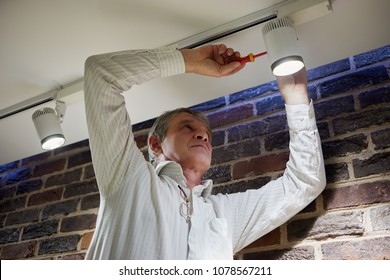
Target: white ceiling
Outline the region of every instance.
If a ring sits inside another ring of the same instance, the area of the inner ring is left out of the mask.
[[[183,1],[179,0],[33,0],[0,0],[0,111],[18,103],[66,85],[82,78],[84,61],[89,55],[126,49],[151,48],[167,45],[285,1],[281,0],[212,0]],[[389,44],[390,40],[390,0],[333,0],[333,13],[295,27],[307,66],[311,68]],[[261,58],[237,75],[222,79],[215,79],[190,75],[183,75],[162,80],[157,80],[133,89],[127,97],[133,101],[127,106],[135,123],[154,117],[164,110],[179,106],[189,106],[246,88],[264,83],[273,79],[266,58]],[[34,108],[0,120],[0,164],[6,163],[42,152],[30,115],[38,108]],[[63,128],[68,144],[88,138],[82,102],[67,105]],[[261,35],[261,25],[220,40],[244,53],[265,51]],[[45,104],[54,107],[53,103]]]

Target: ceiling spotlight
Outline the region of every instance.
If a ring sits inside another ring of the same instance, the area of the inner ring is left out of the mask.
[[[263,36],[268,54],[271,64],[271,70],[275,76],[283,76],[290,75],[298,71],[304,67],[303,59],[299,49],[297,38],[292,20],[289,18],[278,18],[268,22],[262,29]]]
[[[57,115],[56,111],[52,108],[46,107],[38,110],[33,113],[32,118],[37,132],[41,142],[41,147],[45,150],[51,150],[57,148],[61,146],[65,143],[65,137],[60,125],[60,116],[63,116],[63,113]]]

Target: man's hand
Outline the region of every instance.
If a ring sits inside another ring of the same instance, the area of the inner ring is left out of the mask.
[[[309,99],[307,89],[307,83],[308,83],[307,79],[306,68],[304,68],[299,71],[291,75],[285,76],[278,76],[276,77],[278,84],[279,89],[284,99],[285,103],[290,105],[301,104],[309,104]]]
[[[235,73],[241,70],[245,65],[233,60],[240,57],[240,52],[235,51],[231,48],[227,48],[223,43],[218,45],[208,45],[193,49],[184,49],[180,50],[184,58],[187,73],[195,73],[208,76],[217,77],[221,77],[230,75]]]

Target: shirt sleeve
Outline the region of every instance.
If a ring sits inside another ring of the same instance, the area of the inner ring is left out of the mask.
[[[231,214],[230,219],[233,230],[233,246],[235,253],[251,243],[284,223],[299,212],[318,196],[322,192],[325,187],[326,183],[324,164],[319,134],[316,123],[312,101],[309,105],[286,105],[287,119],[289,128],[290,140],[289,148],[290,152],[289,158],[283,176],[275,180],[256,190],[249,190],[244,193],[238,193],[227,196],[227,205]]]
[[[92,156],[96,178],[102,195],[118,186],[122,179],[124,174],[136,168],[140,161],[145,162],[142,154],[136,146],[132,131],[130,118],[127,112],[123,92],[128,91],[134,84],[141,84],[155,78],[164,77],[184,73],[185,69],[184,60],[180,52],[174,47],[168,47],[150,50],[137,50],[117,52],[91,56],[85,61],[84,91],[86,115]]]

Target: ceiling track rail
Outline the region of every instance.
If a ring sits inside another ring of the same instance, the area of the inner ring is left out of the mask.
[[[178,49],[187,48],[194,48],[211,42],[258,25],[279,17],[283,17],[293,15],[297,15],[297,19],[295,23],[299,24],[310,20],[326,13],[324,10],[331,10],[330,4],[330,0],[287,0],[279,3],[266,9],[261,10],[219,26],[197,34],[169,45],[175,45]],[[54,100],[57,98],[58,90],[52,90],[4,109],[0,110],[0,120],[18,113]],[[60,90],[71,91],[66,93],[67,96],[71,95],[73,90],[72,86],[76,83],[80,83],[83,79],[73,82],[62,87]]]
[[[32,108],[46,103],[54,100],[56,96],[58,90],[52,90],[21,102],[7,108],[0,110],[0,120],[11,116]]]
[[[225,24],[221,26],[198,34],[188,38],[184,39],[173,44],[177,46],[178,49],[187,48],[195,48],[205,44],[207,44],[220,39],[236,33],[258,25],[269,21],[270,20],[277,18],[277,14],[271,14],[261,18],[253,17],[253,20],[247,20],[247,17],[245,17],[245,21],[241,24],[239,24],[235,21]],[[242,18],[236,21],[243,21],[244,18]]]

